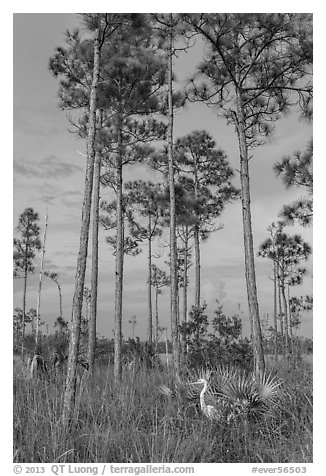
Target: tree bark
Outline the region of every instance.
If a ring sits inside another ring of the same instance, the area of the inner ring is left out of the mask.
[[[184,266],[183,287],[183,324],[187,323],[188,312],[187,307],[188,282],[187,284],[188,277],[188,227],[186,227],[186,232],[184,244]]]
[[[187,284],[188,276],[188,228],[186,225],[186,230],[184,244],[184,257],[183,290],[183,324],[186,324],[188,321],[187,297],[188,293],[188,282]],[[183,337],[182,344],[182,350],[184,355],[187,351],[187,348],[186,339],[187,338]]]
[[[194,226],[194,240],[195,262],[195,305],[198,309],[200,306],[201,276],[200,253],[199,225],[197,222]],[[198,198],[198,181],[197,164],[196,159],[194,162],[194,189],[196,201]]]
[[[167,327],[165,330],[165,342],[166,358],[166,362],[168,368],[169,366],[169,353],[168,346],[167,331]]]
[[[278,281],[278,294],[279,314],[280,325],[281,345],[281,352],[283,356],[284,348],[284,329],[283,310],[282,302],[281,287],[281,281],[279,273],[279,265],[277,265]]]
[[[149,213],[148,220],[148,342],[152,344],[153,338],[153,318],[152,313],[153,315],[152,308],[152,240],[151,236],[152,232],[151,225],[151,217]]]
[[[251,217],[251,208],[249,170],[249,163],[248,150],[245,132],[245,123],[241,91],[237,87],[236,91],[237,97],[237,121],[236,121],[239,145],[240,157],[240,170],[241,192],[243,226],[245,261],[245,267],[247,291],[249,308],[249,313],[252,324],[254,360],[255,371],[257,375],[262,375],[265,370],[265,365],[262,341],[262,336],[257,295],[254,255],[253,240]]]
[[[282,298],[283,302],[284,316],[284,332],[285,352],[285,353],[286,358],[289,354],[289,343],[288,322],[288,308],[286,296],[285,291],[285,285],[284,280],[282,277],[281,290]]]
[[[94,188],[93,195],[93,207],[92,240],[92,257],[91,280],[90,316],[88,324],[89,328],[88,343],[88,357],[89,371],[92,375],[94,372],[95,355],[96,341],[96,331],[97,309],[98,281],[98,244],[99,222],[99,211],[100,189],[101,158],[99,152],[96,152],[94,166],[94,177],[93,184]],[[101,112],[98,112],[99,116]],[[100,123],[100,117],[99,118]]]
[[[97,87],[100,69],[100,28],[95,29],[94,48],[94,55],[93,76],[90,94],[89,109],[89,117],[87,131],[87,161],[85,178],[84,197],[82,211],[80,241],[75,281],[75,289],[72,308],[72,318],[69,347],[68,366],[67,370],[66,387],[64,396],[63,415],[62,419],[64,427],[69,427],[74,410],[76,387],[76,379],[77,359],[79,340],[81,316],[87,257],[90,219],[95,155],[96,117]]]
[[[293,331],[291,314],[290,298],[291,300],[290,291],[290,287],[288,284],[287,289],[287,296],[288,308],[288,312],[289,320],[288,318],[289,324],[290,344],[290,348],[292,347]]]
[[[156,352],[158,348],[158,344],[159,326],[159,322],[158,303],[158,298],[159,290],[157,286],[155,286],[155,334]]]
[[[197,225],[195,225],[194,228],[194,241],[195,263],[195,305],[198,309],[200,306],[200,285],[201,287],[200,278],[200,245],[199,234],[199,230]]]
[[[273,262],[273,273],[274,293],[274,307],[273,311],[274,325],[275,338],[274,339],[274,353],[275,361],[279,360],[278,359],[278,336],[277,315],[277,276],[276,263],[274,259]]]
[[[121,356],[122,346],[122,316],[123,272],[124,246],[124,237],[123,202],[123,176],[122,153],[122,140],[121,121],[119,117],[118,122],[118,128],[117,132],[118,136],[118,145],[116,169],[116,182],[117,204],[117,224],[116,247],[116,265],[115,304],[115,330],[114,369],[114,378],[116,383],[121,382],[122,372],[122,360]]]
[[[25,348],[24,344],[25,334],[26,311],[26,301],[27,285],[28,271],[27,264],[25,264],[24,275],[24,279],[23,298],[22,321],[22,330],[21,335],[22,339],[21,346],[22,358],[24,358]]]
[[[168,157],[170,204],[170,281],[171,303],[171,326],[172,336],[173,358],[174,370],[177,376],[179,375],[180,367],[178,321],[178,305],[177,301],[178,295],[177,270],[177,251],[176,228],[176,207],[174,181],[173,137],[173,118],[172,77],[172,66],[173,44],[173,15],[169,13],[169,18],[170,24],[168,34],[169,43],[168,44]]]

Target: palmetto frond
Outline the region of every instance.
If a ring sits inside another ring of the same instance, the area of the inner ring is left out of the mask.
[[[183,382],[178,376],[172,381],[170,386],[164,385],[157,386],[157,390],[163,395],[167,397],[169,401],[173,400],[178,403],[184,405],[188,405],[196,401],[197,395],[196,391],[187,383],[189,382]]]
[[[280,392],[280,388],[284,382],[278,378],[274,375],[265,373],[258,381],[255,381],[255,383],[259,396],[263,401],[272,403],[276,399]]]
[[[282,393],[281,388],[283,382],[274,375],[265,374],[257,380],[254,373],[249,373],[237,367],[227,366],[229,367],[217,367],[213,369],[202,369],[198,372],[189,374],[189,382],[184,382],[177,378],[172,382],[171,388],[165,385],[158,386],[159,392],[167,397],[170,403],[178,404],[178,407],[189,407],[200,400],[201,411],[208,419],[216,421],[230,423],[240,418],[267,416],[273,416],[278,406],[278,400]],[[204,385],[200,389],[197,385]]]
[[[234,416],[238,416],[242,414],[253,415],[268,413],[277,405],[277,400],[281,391],[281,387],[283,382],[274,375],[265,373],[261,378],[257,379],[254,373],[248,373],[241,369],[234,367],[217,367],[212,371],[211,384],[211,392],[219,397],[227,400],[230,407],[230,414]]]
[[[249,400],[256,393],[252,376],[245,373],[242,369],[238,369],[230,367],[223,368],[219,367],[214,374],[214,385],[218,392],[226,398],[233,400]]]

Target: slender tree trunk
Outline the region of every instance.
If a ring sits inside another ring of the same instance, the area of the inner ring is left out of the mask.
[[[57,284],[59,296],[59,305],[60,313],[60,317],[63,317],[62,302],[62,297],[61,288],[58,282]]]
[[[201,266],[200,263],[200,248],[199,229],[198,225],[195,225],[194,230],[194,241],[195,263],[195,305],[198,309],[200,306],[200,286],[201,288],[200,276],[201,272],[200,271]]]
[[[152,296],[152,240],[151,236],[152,232],[151,225],[151,217],[149,214],[148,221],[148,342],[152,344],[153,338],[153,327]]]
[[[167,329],[165,329],[165,343],[166,357],[166,361],[168,368],[169,366],[169,357],[168,344],[167,333]]]
[[[278,281],[278,295],[279,313],[280,325],[281,345],[281,352],[283,356],[284,350],[284,325],[282,300],[281,289],[281,281],[279,276]]]
[[[159,322],[158,303],[158,298],[159,290],[157,286],[155,286],[155,334],[156,350],[156,352],[158,348],[159,330]]]
[[[98,245],[99,223],[99,211],[100,189],[101,158],[99,152],[96,151],[94,165],[94,180],[93,203],[92,232],[92,257],[91,280],[90,316],[88,324],[89,328],[88,343],[88,357],[89,371],[92,375],[94,372],[95,355],[96,341],[96,332],[97,310],[98,280]],[[97,110],[98,120],[98,127],[101,128],[101,111]]]
[[[46,212],[45,223],[45,227],[43,241],[42,253],[41,260],[41,264],[39,276],[38,298],[37,301],[36,323],[35,337],[35,341],[36,345],[38,344],[39,336],[40,311],[41,295],[42,284],[43,272],[44,262],[45,250],[46,238],[48,222],[48,212]]]
[[[257,375],[262,375],[265,370],[265,365],[263,349],[261,326],[259,314],[259,309],[257,295],[255,267],[253,240],[251,217],[249,167],[249,162],[248,151],[245,133],[245,122],[241,92],[237,87],[237,127],[240,155],[240,169],[241,191],[243,225],[245,262],[246,282],[250,317],[252,325],[254,358],[255,371]]]
[[[290,287],[288,284],[287,289],[287,296],[288,308],[288,312],[289,320],[288,318],[289,324],[290,344],[290,351],[292,348],[293,328],[292,325],[291,309],[290,302],[291,297],[290,294]]]
[[[188,230],[186,227],[186,232],[184,246],[184,266],[183,287],[183,323],[187,323],[187,317],[188,313],[187,306],[188,284],[188,234]]]
[[[24,358],[25,348],[24,344],[25,334],[26,311],[26,303],[27,285],[28,271],[27,264],[25,264],[24,273],[24,278],[23,299],[22,320],[22,327],[21,338],[22,336],[21,348],[22,358]]]
[[[117,157],[116,180],[117,206],[117,224],[116,247],[116,265],[115,304],[115,339],[114,362],[114,378],[116,383],[120,382],[122,375],[122,359],[121,355],[122,347],[122,311],[123,277],[124,244],[124,237],[123,200],[123,176],[122,153],[122,140],[121,121],[119,117],[118,124],[118,148]]]
[[[285,356],[288,356],[289,352],[289,343],[288,324],[288,314],[287,301],[285,291],[285,287],[284,282],[282,282],[281,287],[282,298],[283,302],[284,316],[284,327],[285,347]]]
[[[199,228],[199,224],[196,223],[194,226],[194,240],[195,262],[195,305],[198,309],[200,307],[200,303],[201,281],[201,275],[200,252],[200,245]],[[194,162],[194,189],[196,200],[198,199],[198,181],[197,162],[197,158]]]
[[[173,34],[173,15],[169,14],[170,25],[168,35],[169,39],[168,54],[168,153],[169,175],[170,207],[170,279],[171,301],[171,325],[172,335],[173,357],[174,369],[177,376],[180,370],[179,342],[178,329],[178,305],[177,301],[178,297],[177,268],[177,252],[176,229],[176,207],[174,181],[173,137],[173,122],[172,77]]]
[[[186,227],[186,231],[184,243],[184,261],[183,288],[183,324],[186,324],[188,321],[187,298],[188,290],[188,282],[187,284],[188,278],[188,227]],[[183,354],[184,352],[184,355],[187,351],[186,337],[184,336],[182,343]]]
[[[77,359],[79,340],[81,316],[87,257],[90,219],[92,195],[95,153],[96,117],[97,87],[100,69],[100,49],[99,45],[100,37],[100,28],[98,27],[95,32],[94,45],[94,59],[92,84],[90,94],[87,145],[87,159],[84,194],[84,199],[82,209],[82,214],[79,251],[78,255],[75,282],[75,289],[72,308],[72,320],[70,336],[67,375],[63,409],[63,424],[66,428],[70,423],[73,414],[74,408],[76,388],[76,379]]]
[[[275,334],[274,347],[274,351],[275,361],[279,360],[278,359],[278,340],[277,336],[278,336],[277,315],[277,276],[276,263],[274,259],[273,261],[273,272],[274,292],[274,308],[273,312],[274,322],[274,330]]]
[[[177,298],[177,324],[179,328],[180,322],[180,287],[178,283]]]

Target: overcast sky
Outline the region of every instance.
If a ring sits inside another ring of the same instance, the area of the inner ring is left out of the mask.
[[[42,230],[47,206],[49,214],[45,269],[57,272],[62,286],[64,319],[70,319],[81,218],[81,209],[85,169],[84,144],[69,132],[66,114],[57,107],[57,81],[48,71],[48,61],[56,46],[64,45],[64,31],[79,26],[79,19],[74,14],[14,14],[14,226],[25,207],[32,207],[40,214]],[[280,179],[275,177],[272,170],[274,163],[285,155],[304,149],[312,135],[312,126],[299,120],[293,113],[277,123],[271,142],[254,151],[251,163],[252,212],[255,252],[268,235],[266,228],[277,219],[281,206],[302,196],[301,190],[286,190]],[[211,316],[217,298],[223,303],[227,312],[237,312],[239,303],[243,314],[245,330],[248,329],[247,304],[244,269],[241,206],[239,201],[227,206],[219,220],[225,227],[211,236],[207,243],[202,245],[202,297],[207,303]],[[175,122],[175,136],[179,137],[195,130],[207,130],[226,153],[232,166],[237,170],[239,159],[236,136],[232,126],[227,126],[224,119],[217,117],[215,111],[200,104],[193,104],[177,112]],[[136,335],[145,336],[147,318],[146,249],[136,258],[127,257],[125,262],[124,317],[123,331],[125,336],[131,335],[131,327],[128,321],[133,314],[137,317]],[[98,309],[98,333],[112,337],[114,317],[114,256],[105,242],[105,232],[100,230],[100,257]],[[261,315],[272,314],[272,297],[271,266],[267,259],[256,258],[256,265],[259,302]],[[41,308],[42,318],[51,328],[60,311],[56,285],[45,278],[43,282]],[[180,81],[185,80],[194,70],[199,59],[198,48],[186,54],[181,53],[175,64],[175,72]],[[36,308],[38,273],[38,267],[34,275],[29,277],[27,308]],[[293,291],[295,295],[312,293],[312,260],[307,263],[309,270],[303,285]],[[168,325],[169,291],[165,290],[160,303],[161,325]],[[14,307],[22,307],[23,280],[14,280]],[[287,233],[299,233],[312,245],[312,228],[288,227]],[[312,318],[309,314],[304,316],[299,334],[312,336]],[[194,302],[193,270],[190,275],[189,306]],[[102,198],[109,198],[107,189],[101,191]],[[234,184],[240,185],[237,173]],[[130,178],[130,170],[125,177]],[[163,266],[161,259],[157,264]]]

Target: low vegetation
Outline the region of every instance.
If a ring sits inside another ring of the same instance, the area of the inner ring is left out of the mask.
[[[80,370],[77,386],[77,395],[73,426],[69,435],[63,432],[61,422],[64,387],[64,373],[50,379],[31,380],[17,377],[14,382],[14,461],[19,462],[123,462],[127,463],[164,462],[172,463],[217,462],[298,462],[312,462],[312,370],[309,363],[296,368],[279,363],[273,370],[284,383],[280,391],[278,400],[272,413],[255,420],[239,419],[235,422],[211,422],[201,414],[199,404],[199,391],[195,405],[181,406],[168,400],[158,389],[160,385],[172,383],[173,377],[168,368],[160,369],[133,368],[123,371],[123,380],[119,388],[114,388],[113,367],[100,366],[92,378],[85,371]]]

